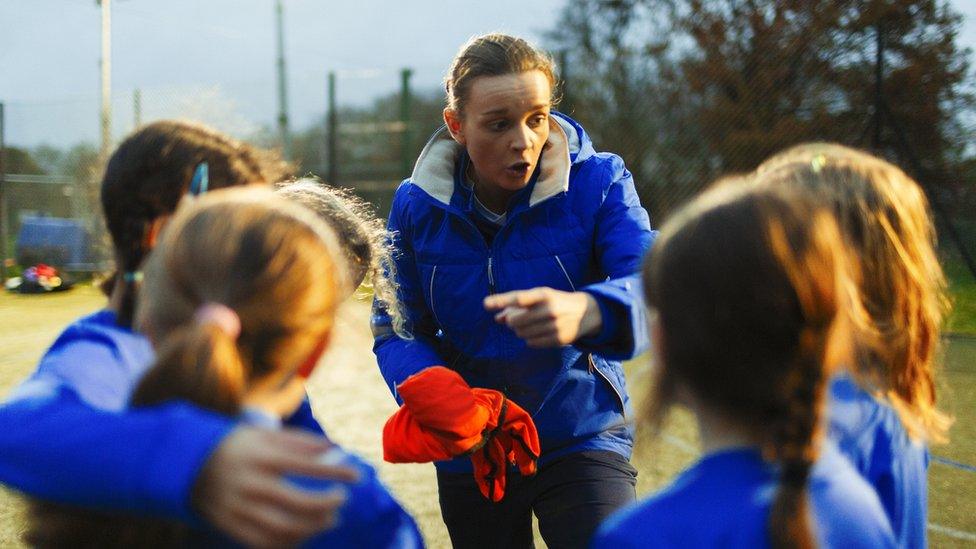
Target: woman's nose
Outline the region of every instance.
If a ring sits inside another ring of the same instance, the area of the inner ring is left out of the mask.
[[[515,133],[515,135],[512,140],[512,148],[519,151],[531,148],[535,138],[535,134],[529,126],[522,124]]]

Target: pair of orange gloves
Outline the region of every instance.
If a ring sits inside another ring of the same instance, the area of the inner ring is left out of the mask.
[[[393,463],[427,462],[450,459],[462,455],[470,455],[474,468],[474,476],[482,494],[491,501],[498,503],[504,496],[508,463],[516,465],[523,476],[535,475],[540,448],[538,434],[531,416],[499,391],[469,387],[457,372],[441,366],[432,366],[410,377],[396,388],[404,405],[387,420],[383,433],[384,460]]]

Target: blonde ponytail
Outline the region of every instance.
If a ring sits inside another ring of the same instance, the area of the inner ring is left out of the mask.
[[[182,399],[221,413],[233,415],[238,413],[249,377],[235,340],[217,325],[195,323],[169,334],[159,347],[156,363],[142,379],[132,396],[131,401],[132,406],[148,406],[172,399]]]
[[[299,369],[330,336],[342,284],[341,252],[330,229],[306,209],[274,196],[268,189],[234,189],[209,192],[178,211],[145,267],[145,286],[140,292],[136,312],[137,324],[153,338],[157,353],[156,362],[139,383],[130,400],[132,406],[149,406],[177,398],[226,415],[237,415],[247,392],[266,379],[293,379]],[[187,545],[187,526],[161,520],[135,517],[120,513],[103,513],[35,502],[27,539],[34,545],[55,547],[74,546],[94,540],[97,547],[146,547]]]

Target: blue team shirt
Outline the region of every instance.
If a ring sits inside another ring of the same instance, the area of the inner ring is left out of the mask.
[[[347,483],[302,477],[290,477],[288,482],[313,492],[342,491],[347,499],[338,513],[336,527],[315,536],[301,545],[306,549],[355,547],[366,549],[420,549],[424,546],[420,532],[414,520],[389,493],[379,480],[373,467],[355,456],[334,445],[319,459],[327,465],[342,465],[358,470],[359,478],[355,483]],[[211,531],[194,531],[189,544],[195,547],[238,547],[238,545],[221,534]],[[282,425],[279,419],[259,409],[245,407],[240,418],[250,424],[277,430]]]
[[[154,353],[149,340],[142,334],[117,325],[115,312],[106,309],[81,318],[69,325],[58,337],[42,358],[35,371],[12,395],[12,399],[56,386],[66,386],[73,390],[82,401],[91,406],[103,410],[118,411],[126,407],[130,395],[138,382],[152,364]]]
[[[77,395],[84,403],[99,410],[120,411],[127,407],[129,398],[146,371],[152,366],[155,356],[151,343],[143,334],[119,325],[114,311],[105,309],[76,320],[61,333],[42,358],[35,372],[11,394],[9,401],[25,397],[50,395],[60,388],[66,388]],[[325,433],[312,414],[310,403],[307,397],[297,411],[285,421],[287,425],[306,429],[320,435]]]
[[[907,548],[926,548],[927,497],[927,470],[929,455],[923,443],[911,441],[896,411],[886,404],[880,402],[863,389],[846,373],[834,378],[830,386],[829,425],[829,438],[835,441],[840,451],[868,483],[874,488],[889,519],[898,545]]]
[[[103,310],[75,321],[59,337],[44,356],[35,372],[0,407],[0,482],[34,496],[62,503],[176,518],[204,528],[189,506],[191,488],[205,461],[236,421],[179,401],[146,408],[126,408],[130,393],[153,362],[154,354],[147,337],[117,324],[114,312]],[[326,456],[360,470],[360,480],[353,485],[315,479],[291,479],[308,490],[342,489],[348,493],[345,505],[339,510],[339,526],[311,539],[308,547],[340,546],[413,548],[423,546],[414,522],[379,481],[370,465],[336,448]],[[307,400],[286,423],[322,433]],[[221,545],[235,545],[217,534],[200,531],[200,535]],[[255,423],[253,415],[245,414],[236,420]]]
[[[769,547],[768,532],[769,511],[777,488],[777,475],[775,467],[763,461],[760,452],[753,448],[735,448],[715,452],[702,457],[699,462],[679,475],[672,485],[652,496],[629,506],[610,517],[599,530],[593,543],[593,548],[664,547],[715,547],[758,548]],[[818,546],[832,548],[879,548],[895,546],[890,527],[879,502],[872,490],[831,444],[826,444],[813,470],[807,487],[811,497]]]

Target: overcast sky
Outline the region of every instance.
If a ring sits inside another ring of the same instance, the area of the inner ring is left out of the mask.
[[[114,133],[117,140],[133,127],[133,89],[141,88],[143,120],[181,115],[198,118],[241,136],[273,121],[276,114],[274,0],[113,0],[113,84]],[[340,71],[339,102],[361,102],[397,90],[400,67],[413,67],[416,89],[436,88],[458,46],[472,35],[495,30],[519,34],[541,42],[541,34],[551,28],[565,0],[409,1],[362,0],[330,2],[323,0],[284,0],[290,111],[293,129],[307,126],[325,111],[325,74],[330,70]],[[100,11],[94,0],[0,0],[0,100],[6,104],[8,143],[27,147],[46,142],[61,147],[83,140],[98,141]],[[976,0],[953,0],[954,7],[968,17],[961,42],[976,50]]]

